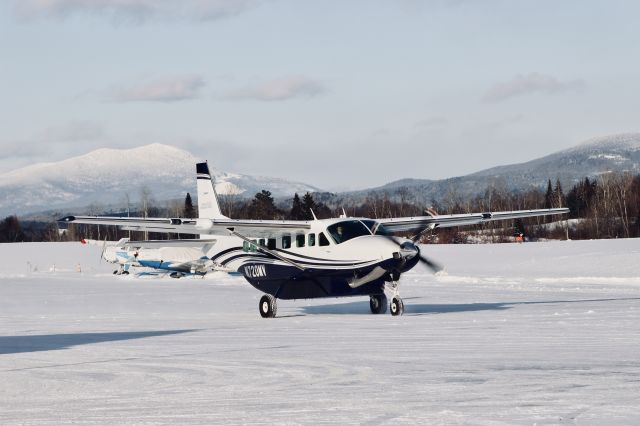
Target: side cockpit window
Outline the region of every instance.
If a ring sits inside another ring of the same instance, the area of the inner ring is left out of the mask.
[[[370,235],[372,234],[369,228],[359,220],[348,220],[333,224],[327,227],[328,232],[334,240],[336,244],[340,244],[351,239],[362,236]]]
[[[320,233],[319,234],[319,246],[326,246],[330,245],[329,241],[323,232],[322,232]]]
[[[376,221],[368,219],[364,219],[366,220],[361,220],[362,223],[367,226],[367,227],[371,232],[374,235],[391,235],[384,227],[382,224]]]

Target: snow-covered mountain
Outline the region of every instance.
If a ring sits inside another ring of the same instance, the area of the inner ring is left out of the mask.
[[[330,204],[343,204],[360,201],[370,194],[385,194],[397,199],[398,189],[403,188],[405,198],[421,204],[427,204],[434,200],[438,200],[450,192],[454,192],[461,197],[471,197],[483,193],[488,186],[493,185],[504,187],[509,190],[526,190],[534,187],[545,188],[549,179],[553,182],[558,178],[564,188],[568,188],[586,177],[596,177],[614,171],[640,173],[640,133],[628,133],[595,138],[587,141],[572,148],[560,151],[528,162],[495,167],[464,176],[440,180],[412,179],[404,179],[371,189],[341,194],[322,200]]]
[[[33,212],[74,207],[83,207],[93,203],[103,206],[125,206],[127,194],[133,205],[140,200],[142,188],[148,188],[152,198],[158,201],[183,198],[188,191],[196,197],[195,163],[203,160],[180,148],[161,144],[151,144],[131,149],[99,149],[83,155],[56,162],[35,164],[0,175],[0,215],[16,214],[21,215]],[[217,169],[210,163],[210,169],[215,177],[217,191],[222,194],[241,194],[251,196],[263,189],[269,190],[276,196],[290,196],[295,192],[300,193],[318,191],[314,186],[282,179],[228,173]]]

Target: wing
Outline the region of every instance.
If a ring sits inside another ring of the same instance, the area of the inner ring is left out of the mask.
[[[434,215],[414,217],[379,219],[375,220],[384,226],[386,231],[392,233],[408,231],[421,231],[428,228],[437,228],[472,225],[479,224],[492,221],[552,215],[565,214],[569,212],[569,208],[557,208],[553,209],[523,210],[464,214],[444,215]]]
[[[287,234],[304,231],[310,229],[309,221],[252,220],[232,219],[198,219],[176,218],[146,218],[91,216],[69,216],[58,220],[62,223],[92,224],[99,225],[114,225],[126,230],[165,233],[175,233],[221,235],[228,235],[234,231],[245,235],[249,235],[253,238],[260,237],[276,237],[280,234]]]
[[[128,247],[132,247],[138,249],[156,249],[170,247],[185,247],[202,248],[203,250],[208,247],[215,245],[217,241],[216,239],[206,239],[183,239],[161,240],[131,241],[124,242],[121,246]]]

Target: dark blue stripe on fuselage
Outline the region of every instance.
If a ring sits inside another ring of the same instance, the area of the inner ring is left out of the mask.
[[[211,257],[212,262],[213,261],[220,257],[224,255],[232,252],[236,250],[242,250],[244,249],[240,246],[236,246],[238,247],[234,247],[221,251],[215,255]]]
[[[260,262],[246,263],[238,269],[250,284],[257,289],[281,299],[303,299],[352,296],[379,294],[384,291],[385,275],[370,282],[354,288],[349,286],[349,282],[357,276],[362,277],[372,271],[375,267],[379,266],[387,270],[393,269],[399,262],[395,259],[389,259],[370,266],[345,270],[329,269],[309,269],[302,271],[290,265],[272,264],[267,264]]]

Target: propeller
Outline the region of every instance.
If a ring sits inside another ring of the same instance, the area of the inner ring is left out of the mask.
[[[427,258],[427,257],[423,255],[418,252],[419,260],[423,263],[428,267],[435,273],[437,273],[443,270],[444,266]]]
[[[412,241],[399,242],[394,238],[390,236],[385,236],[390,240],[394,242],[402,251],[409,252],[413,251],[416,254],[408,259],[411,259],[416,256],[418,257],[419,261],[431,269],[433,273],[437,273],[444,269],[442,265],[430,259],[423,255],[413,239],[413,238],[409,239]]]
[[[424,264],[429,268],[435,273],[439,272],[445,268],[442,265],[428,258],[420,252],[421,251],[417,245],[415,245],[415,241],[412,240],[411,246],[416,250],[416,256],[418,256],[420,262]],[[404,244],[406,249],[406,242],[405,243],[401,243],[398,245],[402,248]]]

